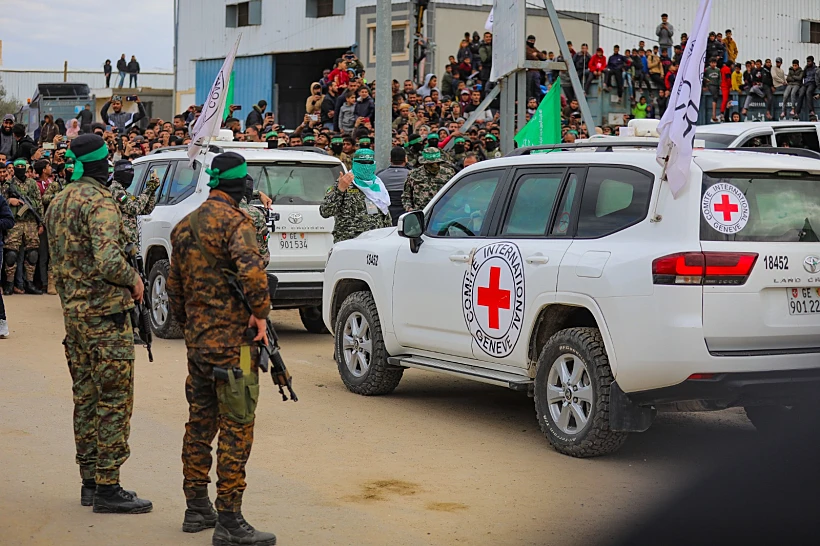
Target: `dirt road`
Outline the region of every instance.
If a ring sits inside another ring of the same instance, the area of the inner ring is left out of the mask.
[[[407,371],[398,389],[391,396],[366,398],[349,393],[342,384],[332,360],[331,336],[306,334],[295,311],[273,314],[300,401],[283,403],[268,380],[263,385],[243,510],[250,523],[277,534],[282,545],[436,545],[603,544],[617,525],[630,525],[645,508],[652,506],[686,481],[721,444],[755,434],[740,411],[705,414],[662,414],[648,433],[633,435],[621,451],[609,457],[582,461],[554,453],[538,430],[531,399],[505,389],[418,371]],[[181,340],[155,342],[153,364],[148,362],[143,348],[137,348],[135,405],[130,442],[132,455],[122,469],[122,484],[154,502],[152,514],[132,516],[98,515],[78,504],[80,481],[74,459],[70,381],[62,348],[63,327],[58,297],[18,295],[5,299],[13,336],[0,343],[0,544],[121,545],[210,545],[210,531],[188,536],[179,530],[185,506],[181,488],[181,442],[187,411],[183,388],[186,375],[185,346]]]

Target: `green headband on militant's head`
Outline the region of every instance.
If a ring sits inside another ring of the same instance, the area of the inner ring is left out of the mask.
[[[210,168],[206,169],[206,173],[210,176],[210,180],[207,185],[211,188],[216,188],[219,184],[221,180],[228,180],[243,179],[248,175],[247,164],[243,162],[239,165],[228,169],[223,172],[218,168]]]
[[[344,139],[341,137],[333,137],[331,140],[331,144],[342,144],[344,143]]]
[[[406,143],[407,146],[410,146],[421,143],[422,142],[422,138],[420,136],[416,138],[411,140]]]
[[[70,181],[75,181],[82,177],[84,172],[83,163],[102,161],[108,159],[109,151],[107,146],[104,142],[103,145],[97,149],[81,156],[76,156],[74,151],[70,149],[66,151],[65,158],[74,160],[74,170]]]

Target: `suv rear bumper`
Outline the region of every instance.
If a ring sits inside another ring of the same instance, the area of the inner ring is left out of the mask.
[[[268,270],[267,273],[276,275],[279,281],[275,294],[271,293],[271,309],[290,309],[315,306],[321,306],[322,302],[323,278],[323,272],[319,271],[293,272]]]
[[[820,368],[797,370],[785,370],[758,372],[721,373],[707,379],[688,379],[676,385],[655,389],[628,393],[628,397],[633,403],[641,406],[671,404],[682,402],[705,402],[703,409],[719,409],[736,406],[773,405],[794,405],[803,401],[816,401],[820,392]]]

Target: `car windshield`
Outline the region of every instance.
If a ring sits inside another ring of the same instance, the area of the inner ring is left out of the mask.
[[[721,134],[715,133],[707,133],[696,133],[695,140],[703,140],[707,149],[723,149],[728,148],[737,137],[736,135]]]
[[[288,204],[321,204],[327,190],[335,184],[342,169],[341,165],[326,163],[278,162],[274,163],[248,163],[248,174],[254,179],[254,188],[261,191],[270,197],[275,203]]]
[[[706,173],[703,178],[702,195],[716,185],[716,189],[709,192],[724,201],[713,201],[712,207],[723,216],[713,214],[712,225],[701,213],[701,240],[708,241],[802,242],[818,242],[820,233],[820,176],[796,172],[746,174],[742,173]],[[729,229],[724,229],[732,220],[744,216],[747,221]]]

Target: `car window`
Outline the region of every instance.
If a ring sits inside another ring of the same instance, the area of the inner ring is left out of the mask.
[[[152,175],[156,175],[161,181],[158,195],[162,196],[165,191],[165,179],[171,164],[167,162],[161,163],[150,163],[147,169],[147,173],[141,186],[141,189],[144,188],[147,181]],[[159,199],[157,204],[164,204],[161,198]]]
[[[563,170],[557,170],[553,172],[525,174],[518,179],[510,210],[501,233],[508,236],[523,235],[545,235],[552,210],[560,188],[564,172]]]
[[[248,174],[254,179],[254,188],[268,195],[275,203],[286,204],[321,204],[328,189],[335,185],[342,170],[342,164],[324,163],[277,162],[273,163],[255,164],[251,162],[248,166]]]
[[[133,195],[138,195],[142,190],[144,186],[144,182],[143,178],[147,169],[147,163],[142,163],[134,165],[134,177],[131,184],[128,188],[125,188],[127,192]]]
[[[195,191],[200,173],[201,169],[201,162],[197,161],[193,167],[189,166],[189,160],[175,162],[175,168],[169,182],[165,184],[160,201],[164,204],[172,205],[181,202]]]
[[[575,199],[578,185],[578,177],[577,173],[571,173],[567,184],[561,199],[552,229],[550,233],[555,236],[567,236],[570,226],[570,217]]]
[[[760,135],[752,137],[743,142],[740,147],[744,148],[765,147],[772,147],[771,135],[766,135]]]
[[[805,131],[789,132],[775,132],[775,139],[778,147],[800,148],[820,152],[820,143],[817,132],[814,128]]]
[[[646,173],[631,169],[616,167],[591,167],[588,171],[581,201],[576,237],[583,238],[601,237],[618,231],[638,222],[646,217],[654,177]]]
[[[446,192],[435,204],[430,214],[426,231],[428,235],[443,237],[468,237],[480,235],[490,205],[503,172],[496,170],[469,175],[461,179]]]

